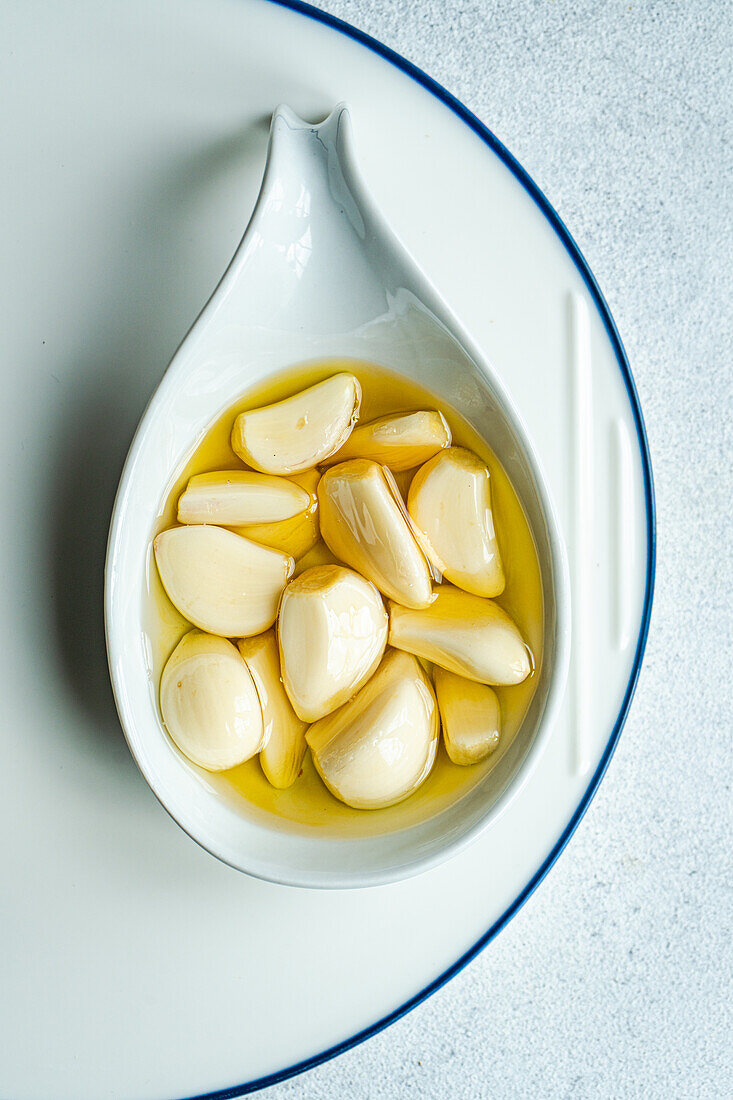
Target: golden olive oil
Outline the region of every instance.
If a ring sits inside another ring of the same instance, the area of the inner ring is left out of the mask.
[[[505,591],[495,600],[514,619],[533,655],[533,673],[520,685],[495,688],[501,706],[501,735],[498,749],[485,761],[472,767],[452,764],[441,744],[431,775],[414,794],[395,806],[377,810],[354,810],[335,799],[319,778],[308,751],[298,780],[287,790],[277,790],[269,785],[256,757],[229,771],[214,774],[192,767],[207,785],[213,786],[251,816],[288,830],[315,829],[338,836],[373,835],[411,826],[454,804],[487,775],[504,755],[520,727],[535,690],[542,658],[543,606],[541,578],[536,549],[523,509],[505,472],[488,445],[463,418],[443,400],[411,380],[378,366],[359,361],[334,359],[298,365],[249,390],[213,423],[195,448],[168,493],[151,536],[176,524],[177,502],[190,476],[208,471],[245,468],[229,446],[234,418],[243,411],[278,401],[338,371],[347,370],[358,376],[363,392],[359,421],[367,421],[391,412],[438,408],[450,425],[454,443],[476,452],[490,469],[494,521],[506,577]],[[146,615],[151,680],[156,690],[166,661],[178,641],[192,626],[174,609],[162,587],[150,553],[147,572]],[[296,573],[313,564],[335,560],[322,542],[296,563]],[[415,470],[394,475],[399,488],[405,498]]]

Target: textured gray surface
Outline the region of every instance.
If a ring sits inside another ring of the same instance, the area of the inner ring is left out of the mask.
[[[731,419],[733,403],[731,356],[731,50],[732,5],[705,0],[651,3],[581,0],[447,0],[330,0],[319,5],[384,41],[438,79],[495,131],[539,183],[571,229],[605,293],[628,351],[645,414],[656,481],[659,533],[656,598],[647,655],[629,721],[606,778],[573,840],[543,885],[497,940],[444,989],[390,1029],[334,1061],[264,1093],[268,1098],[535,1097],[724,1097],[732,1094],[731,1027],[730,870],[725,836],[730,833],[731,713]]]

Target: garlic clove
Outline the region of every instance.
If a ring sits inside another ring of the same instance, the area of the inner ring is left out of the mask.
[[[302,487],[287,479],[257,472],[232,470],[194,475],[178,502],[178,522],[185,524],[217,524],[223,526],[235,526],[253,524],[269,524],[290,519],[308,508],[311,499],[310,494]]]
[[[281,594],[294,569],[294,559],[278,551],[258,544],[220,527],[205,525],[172,528],[157,535],[154,541],[154,553],[162,583],[172,603],[183,616],[202,630],[226,637],[244,637],[259,633],[272,625],[276,617]]]
[[[497,596],[504,590],[505,580],[493,519],[490,488],[490,475],[487,466],[472,452],[460,447],[449,447],[427,462],[415,475],[408,493],[408,511],[416,526],[424,535],[423,546],[432,563],[446,579],[468,592],[485,597]]]
[[[237,532],[254,541],[276,548],[298,560],[308,553],[320,538],[317,496],[316,491],[320,476],[319,470],[313,469],[292,475],[287,482],[294,483],[307,495],[307,501],[298,513],[279,521],[250,524],[245,527],[237,528]],[[264,477],[269,475],[255,475]]]
[[[339,451],[326,461],[328,465],[354,458],[364,458],[378,462],[395,472],[409,470],[424,463],[443,448],[450,446],[451,432],[443,414],[433,409],[408,413],[391,413],[369,422],[357,425]]]
[[[316,768],[327,787],[339,800],[357,809],[375,809],[397,803],[415,791],[428,775],[435,759],[439,730],[438,709],[430,682],[416,659],[404,653],[388,650],[375,674],[354,698],[336,711],[310,726],[306,734]]]
[[[390,645],[414,654],[470,680],[493,685],[512,685],[522,682],[531,672],[530,655],[518,629],[509,616],[494,601],[464,592],[450,585],[441,585],[436,588],[434,602],[425,609],[417,610],[390,603],[390,625],[388,641]]]
[[[387,617],[380,594],[375,586],[351,570],[337,564],[311,568],[290,582],[283,595],[278,627],[283,683],[296,714],[305,721],[313,722],[330,713],[354,695],[370,677],[379,663],[385,648],[387,635]]]
[[[185,635],[173,651],[163,671],[160,689],[161,714],[167,730],[180,751],[194,763],[210,771],[224,770],[243,763],[262,749],[264,736],[263,719],[259,698],[250,672],[234,645],[226,639],[194,630]]]
[[[383,468],[373,461],[354,459],[333,467],[325,472],[318,486],[321,532],[323,539],[334,555],[372,581],[382,593],[408,607],[426,607],[432,599],[431,577],[425,556],[411,528],[403,505],[399,502]]]
[[[500,736],[500,709],[497,695],[490,686],[469,680],[439,667],[434,667],[434,685],[440,713],[444,742],[449,758],[457,765],[472,765],[485,759],[498,747]]]
[[[266,632],[238,642],[238,649],[245,662],[254,682],[261,706],[264,726],[264,745],[259,756],[261,767],[271,785],[280,790],[292,786],[299,774],[306,748],[305,734],[306,723],[298,718],[294,712],[283,687],[277,641],[273,628]]]
[[[339,373],[282,401],[240,414],[235,420],[231,440],[233,450],[245,463],[265,473],[286,475],[306,470],[322,462],[344,444],[357,418],[361,399],[361,387],[355,376],[348,373]]]

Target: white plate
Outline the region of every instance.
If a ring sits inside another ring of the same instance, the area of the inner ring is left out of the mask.
[[[596,286],[556,215],[500,145],[445,93],[380,49],[265,0],[166,1],[142,8],[92,2],[37,10],[19,2],[5,6],[4,163],[0,203],[12,216],[2,275],[4,330],[0,571],[5,632],[0,817],[4,848],[0,912],[0,1093],[16,1100],[115,1097],[161,1100],[260,1083],[358,1040],[404,1011],[456,971],[509,919],[549,867],[582,814],[608,762],[628,707],[646,636],[653,575],[653,498],[643,426],[623,351]],[[234,872],[198,849],[161,810],[135,769],[119,730],[106,680],[101,614],[101,569],[111,499],[132,430],[173,350],[227,263],[257,192],[266,142],[265,118],[280,100],[320,118],[341,98],[352,104],[361,168],[389,220],[501,374],[541,455],[570,549],[575,617],[571,675],[567,700],[543,758],[518,799],[476,844],[447,864],[406,883],[357,892],[309,892],[267,885]]]

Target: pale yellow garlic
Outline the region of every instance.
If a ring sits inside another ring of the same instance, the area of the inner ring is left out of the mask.
[[[426,559],[411,527],[402,503],[381,465],[368,460],[354,459],[333,467],[325,472],[318,486],[321,534],[328,547],[336,557],[364,575],[385,595],[409,607],[426,607],[432,599],[431,577]]]
[[[357,809],[374,809],[397,803],[415,791],[428,775],[435,759],[439,730],[438,709],[431,685],[418,661],[410,655],[389,649],[375,674],[351,701],[310,727],[306,734],[316,768],[330,791],[342,802]]]
[[[306,723],[296,716],[289,701],[282,682],[278,646],[273,628],[265,633],[238,641],[238,649],[245,662],[255,684],[261,705],[264,728],[264,745],[259,756],[261,767],[270,784],[279,789],[284,789],[292,785],[298,777],[306,748],[305,734]]]
[[[242,763],[263,749],[265,735],[259,697],[250,672],[235,646],[226,639],[197,631],[190,631],[176,646],[163,671],[160,690],[161,713],[168,732],[179,749],[195,764],[212,771],[224,770]]]
[[[494,685],[510,685],[522,682],[531,672],[530,655],[518,629],[509,616],[492,600],[464,592],[450,585],[441,585],[436,588],[435,598],[429,607],[418,611],[390,602],[389,644],[423,658],[471,680]]]
[[[350,569],[335,564],[311,568],[290,582],[283,595],[278,628],[283,683],[296,714],[305,721],[313,722],[334,710],[355,694],[374,672],[384,652],[387,634],[387,617],[381,597],[375,586]]]
[[[298,560],[304,556],[318,542],[320,535],[318,516],[318,507],[316,490],[320,477],[319,470],[313,469],[291,475],[287,482],[294,483],[307,494],[307,502],[298,513],[277,522],[258,523],[236,528],[237,532],[254,541],[276,548]]]
[[[500,736],[500,710],[498,697],[490,686],[472,681],[436,666],[434,670],[434,686],[439,707],[444,742],[449,758],[457,765],[472,765],[485,759],[498,747]]]
[[[346,442],[358,415],[361,398],[361,387],[355,376],[349,373],[339,373],[279,402],[240,414],[235,420],[231,440],[233,450],[247,464],[262,472],[286,475],[306,470],[324,461]]]
[[[326,463],[331,464],[353,458],[370,459],[390,468],[394,472],[408,470],[420,465],[451,443],[451,431],[441,412],[430,410],[424,411],[392,413],[356,426],[343,446]]]
[[[415,475],[408,493],[408,510],[412,519],[424,536],[423,545],[433,565],[445,578],[466,591],[485,597],[495,597],[504,590],[505,580],[492,512],[489,469],[473,452],[457,447],[450,447],[427,462]]]
[[[155,537],[154,546],[155,557],[162,583],[172,603],[185,618],[203,630],[226,637],[244,637],[259,633],[272,625],[276,618],[281,594],[294,569],[294,559],[278,551],[258,544],[218,526],[196,525],[172,528]]]
[[[199,474],[192,477],[178,502],[178,522],[185,524],[214,524],[227,527],[254,524],[268,524],[288,520],[302,512],[310,505],[310,495],[302,487],[287,479],[257,472],[233,470]]]

